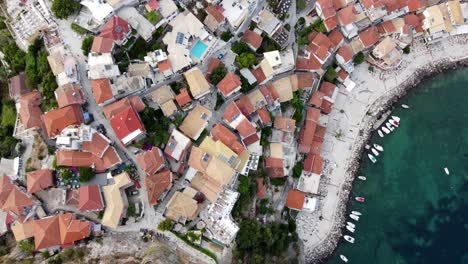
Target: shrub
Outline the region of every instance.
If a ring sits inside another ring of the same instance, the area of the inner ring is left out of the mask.
[[[35,248],[34,244],[32,239],[23,239],[25,240],[21,240],[18,244],[19,249],[24,252],[29,253],[33,252]]]
[[[336,78],[337,78],[337,74],[332,65],[331,65],[329,66],[328,66],[324,77],[326,81],[333,83]]]
[[[173,223],[170,219],[166,219],[164,220],[158,224],[158,229],[162,231],[168,231],[172,229],[173,227]]]
[[[231,49],[233,52],[239,55],[243,53],[247,53],[252,51],[250,49],[249,47],[245,42],[241,41],[232,44]]]
[[[81,48],[85,56],[89,56],[88,55],[92,47],[93,42],[94,38],[93,36],[90,36],[83,39]]]
[[[229,31],[225,31],[227,32],[223,32],[221,35],[221,39],[226,42],[230,40],[233,36],[231,32]]]
[[[236,57],[236,61],[242,69],[243,68],[249,68],[254,65],[258,64],[258,61],[254,54],[250,53],[242,53],[241,55]]]
[[[359,52],[359,54],[358,52],[354,58],[354,63],[356,64],[360,64],[364,62],[365,57],[363,53],[361,52]]]
[[[297,9],[300,11],[304,10],[306,8],[306,4],[305,0],[297,0]]]
[[[216,85],[226,76],[227,72],[228,72],[226,67],[223,65],[219,65],[221,66],[216,67],[209,76],[210,82],[215,85]]]
[[[303,167],[303,163],[302,161],[298,161],[293,168],[293,175],[291,175],[295,178],[300,178],[300,177],[302,173]]]
[[[80,9],[80,5],[77,1],[63,0],[54,0],[52,4],[51,10],[56,17],[60,19],[65,19],[69,16],[75,13]]]
[[[325,33],[327,32],[327,30],[322,20],[320,19],[316,20],[312,25],[312,27],[315,31]]]
[[[153,11],[146,13],[146,15],[145,16],[149,22],[153,24],[156,24],[160,19],[159,15],[154,11]]]
[[[83,183],[83,182],[87,182],[94,178],[95,175],[92,168],[88,167],[80,167],[79,170],[79,175],[78,180]]]
[[[410,52],[410,46],[409,45],[407,46],[403,49],[404,54],[409,54]]]

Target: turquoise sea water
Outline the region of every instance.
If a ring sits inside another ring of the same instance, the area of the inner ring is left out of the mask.
[[[359,175],[367,176],[367,181],[356,180],[348,210],[357,210],[363,213],[358,222],[347,220],[356,223],[356,230],[354,234],[344,231],[356,238],[354,245],[342,240],[335,253],[326,263],[343,263],[339,257],[340,253],[348,257],[349,263],[370,264],[398,264],[402,263],[449,264],[468,263],[468,69],[463,69],[437,76],[422,83],[400,102],[412,106],[409,110],[398,107],[392,114],[401,117],[400,128],[382,139],[375,132],[371,140],[383,146],[385,151],[379,155],[377,164],[371,164],[365,152]],[[366,198],[366,203],[354,202],[354,196],[362,196]],[[444,172],[443,167],[448,167],[450,171],[448,177]]]

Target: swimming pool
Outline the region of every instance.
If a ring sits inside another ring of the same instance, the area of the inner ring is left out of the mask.
[[[198,59],[200,59],[205,52],[208,46],[201,41],[199,40],[192,48],[190,53]]]

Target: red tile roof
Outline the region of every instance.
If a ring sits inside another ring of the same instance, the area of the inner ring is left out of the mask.
[[[246,116],[250,116],[255,110],[255,109],[250,100],[247,96],[243,96],[235,102],[241,112]]]
[[[339,79],[341,79],[343,81],[347,79],[349,75],[344,69],[340,69],[340,70],[337,74]]]
[[[242,143],[243,141],[244,145],[248,147],[249,146],[259,141],[260,139],[257,134],[252,134],[252,135],[243,139],[242,138]]]
[[[263,125],[271,124],[272,121],[269,113],[264,106],[263,108],[259,109],[256,111],[259,117],[259,118]]]
[[[62,108],[70,105],[74,105],[76,104],[80,105],[85,103],[85,100],[79,84],[72,84],[71,83],[58,87],[55,91],[55,93],[57,101],[59,108]]]
[[[205,10],[207,13],[214,17],[215,20],[219,23],[223,22],[224,20],[224,15],[213,5],[209,5]]]
[[[13,184],[11,180],[8,176],[0,176],[0,209],[7,213],[9,218],[13,220],[17,219],[22,222],[25,218],[24,211],[28,208],[35,204],[30,196],[21,190],[18,186]]]
[[[228,147],[239,155],[240,154],[246,149],[238,142],[237,137],[236,135],[227,128],[220,123],[217,123],[213,128],[211,131],[211,136],[212,136],[214,140],[219,140]]]
[[[343,42],[344,38],[343,34],[337,29],[335,30],[333,30],[328,36],[328,37],[334,46],[337,47]]]
[[[324,22],[325,28],[326,26],[327,32],[328,32],[334,29],[338,26],[338,18],[336,16],[332,16],[334,17],[331,17],[325,20]]]
[[[26,93],[30,90],[27,87],[26,81],[26,77],[24,72],[21,73],[9,79],[9,93],[11,98],[16,98],[21,95]]]
[[[140,112],[144,110],[145,106],[145,105],[140,97],[136,96],[132,96],[131,98],[127,97],[118,101],[108,105],[103,108],[103,112],[106,117],[106,118],[110,119],[111,118],[115,115],[125,110],[129,107],[132,107],[136,112]]]
[[[270,157],[267,157],[265,160],[265,166],[269,177],[272,178],[284,177],[283,159],[274,158]]]
[[[308,88],[308,87],[312,87],[314,83],[314,78],[312,73],[299,73],[301,72],[297,73],[296,72],[298,90],[299,89]]]
[[[248,44],[255,50],[257,50],[260,46],[262,43],[263,39],[260,35],[253,31],[248,29],[248,31],[247,29],[242,37],[242,40]]]
[[[144,181],[145,187],[147,191],[149,206],[153,206],[159,203],[161,196],[165,191],[169,190],[172,184],[172,172],[168,170],[164,170],[158,173],[151,175],[145,177]]]
[[[293,119],[280,116],[276,116],[274,122],[274,128],[286,132],[294,132],[296,128],[296,120]]]
[[[266,193],[266,189],[263,183],[263,178],[258,178],[256,179],[257,185],[257,190],[256,194],[257,198],[262,199],[265,197]]]
[[[390,20],[391,21],[386,21],[382,23],[381,24],[382,28],[384,29],[385,33],[390,34],[388,33],[393,33],[397,30],[396,29],[392,21]]]
[[[325,34],[321,33],[314,32],[308,35],[311,40],[311,43],[307,46],[307,50],[311,53],[316,54],[314,55],[323,61],[327,59],[331,54],[331,52],[335,50],[336,47],[330,39]]]
[[[151,150],[143,152],[143,153],[136,155],[136,159],[141,168],[145,171],[147,175],[152,175],[154,174],[161,169],[164,165],[164,160],[162,152],[159,148],[155,147],[152,147]]]
[[[111,39],[114,41],[121,41],[125,39],[126,35],[130,30],[130,28],[128,22],[117,16],[113,16],[101,29],[100,32],[100,36],[103,37]]]
[[[46,133],[49,138],[57,135],[65,128],[70,125],[78,125],[83,123],[83,116],[82,111],[80,106],[76,105],[71,105],[66,107],[53,110],[49,112],[42,115],[41,117],[44,127]]]
[[[252,69],[251,72],[253,76],[254,76],[257,82],[258,83],[256,84],[261,83],[266,80],[266,77],[261,67],[257,67],[256,69]]]
[[[39,91],[36,90],[31,92],[21,95],[19,99],[19,103],[20,107],[19,112],[19,118],[21,122],[25,129],[34,128],[40,128],[42,125],[41,117],[43,113],[39,106],[40,106],[41,102],[41,95]]]
[[[113,48],[113,40],[109,38],[105,38],[100,36],[96,36],[95,38],[94,36],[93,43],[91,48],[91,52],[98,53],[111,53]]]
[[[155,10],[159,9],[160,6],[157,0],[149,0],[147,4],[147,5],[150,9],[154,11]]]
[[[332,97],[334,92],[337,86],[332,83],[325,81],[323,81],[319,89],[319,91],[323,92],[325,96]]]
[[[309,151],[306,150],[310,150],[311,145],[312,147],[313,137],[316,129],[317,123],[311,120],[306,120],[304,125],[302,129],[301,130],[299,137],[299,142],[302,146],[303,152],[301,149],[300,151],[301,153],[305,153]]]
[[[334,5],[332,0],[320,0],[316,2],[316,5],[320,6],[321,9],[323,14],[323,17],[326,19],[335,15],[336,13]]]
[[[244,118],[239,124],[236,128],[237,132],[238,131],[242,138],[245,138],[257,132],[255,128],[252,124],[248,119]]]
[[[356,16],[357,18],[358,13],[354,5],[350,5],[350,6],[344,8],[338,11],[338,15],[337,13],[339,23],[343,26],[346,26],[356,21]]]
[[[320,116],[320,110],[319,110],[316,108],[311,107],[307,109],[306,120],[311,120],[315,122],[317,122],[319,120]]]
[[[121,162],[120,158],[116,151],[113,147],[109,147],[104,154],[102,158],[100,158],[90,152],[60,150],[56,152],[57,166],[75,167],[94,167],[97,172],[102,172],[116,165]]]
[[[169,60],[165,60],[163,61],[158,63],[158,69],[160,72],[164,72],[171,69],[171,64]]]
[[[145,133],[145,129],[136,111],[132,107],[128,107],[115,115],[110,119],[110,123],[117,137],[121,140],[124,145],[132,143],[129,141],[124,143],[123,140],[128,136],[136,131],[140,131],[140,133]]]
[[[35,193],[39,191],[43,190],[54,185],[53,180],[53,171],[48,169],[40,169],[42,170],[38,170],[27,173],[27,189],[28,193]]]
[[[332,109],[333,103],[327,100],[323,100],[321,108],[324,113],[328,114],[330,113]]]
[[[110,143],[107,138],[105,138],[102,134],[98,133],[93,133],[91,141],[86,141],[82,143],[82,151],[87,152],[89,152],[96,156],[100,158],[102,158],[105,153],[108,149],[110,145]]]
[[[324,93],[319,91],[314,91],[316,92],[313,92],[311,97],[309,101],[309,104],[315,107],[320,107],[322,103],[323,99],[323,98],[325,95]]]
[[[406,25],[409,25],[413,27],[416,31],[417,32],[422,32],[423,30],[422,26],[422,22],[421,18],[414,14],[408,14],[403,17]]]
[[[302,210],[304,206],[305,197],[305,193],[302,192],[298,190],[289,190],[286,203],[286,207],[291,209]]]
[[[322,142],[317,141],[313,141],[310,151],[311,154],[320,155],[321,150],[322,146]]]
[[[95,80],[91,80],[91,85],[94,96],[97,104],[101,104],[109,100],[113,99],[113,95],[111,87],[110,80],[108,79],[99,79]]]
[[[187,88],[183,88],[180,92],[175,98],[179,106],[182,107],[192,102],[191,98],[188,92]]]
[[[267,87],[268,86],[261,86],[259,89],[262,94],[264,97],[266,101],[268,106],[271,106],[274,102],[275,98],[274,97]],[[270,86],[272,86],[271,84]]]
[[[275,100],[280,98],[278,97],[280,97],[278,92],[275,87],[271,84],[270,84],[266,86],[271,95],[274,101]]]
[[[348,45],[344,45],[338,50],[337,54],[343,58],[345,62],[348,62],[352,60],[353,56],[353,54],[349,46]]]
[[[323,158],[319,155],[309,154],[304,161],[304,171],[309,172],[320,175],[322,171],[323,163]]]
[[[361,32],[360,32],[358,36],[364,47],[364,48],[368,48],[377,43],[380,38],[380,35],[377,29],[377,27],[373,26],[365,30]]]
[[[319,125],[318,124],[315,131],[314,140],[314,141],[321,142],[323,142],[325,135],[326,131],[326,127]]]
[[[313,56],[309,56],[311,57],[309,59],[303,58],[297,58],[296,63],[296,70],[311,71],[317,70],[321,69],[322,64]]]
[[[226,97],[228,96],[237,89],[241,87],[241,82],[240,77],[235,74],[229,71],[226,75],[217,85],[218,90]]]
[[[223,118],[229,122],[229,123],[236,119],[241,113],[237,105],[233,102],[231,102],[226,108],[224,114],[223,113]]]
[[[220,60],[216,58],[211,58],[209,63],[208,65],[207,74],[211,74],[214,69],[221,65],[224,66],[224,63]]]
[[[428,2],[425,0],[408,0],[408,4],[409,12],[413,12],[426,7],[428,6]]]
[[[81,186],[79,189],[79,195],[78,210],[83,211],[91,211],[102,210],[104,206],[103,203],[101,193],[98,185],[90,185],[86,186]]]

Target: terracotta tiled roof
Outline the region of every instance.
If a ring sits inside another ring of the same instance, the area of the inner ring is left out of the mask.
[[[246,116],[250,116],[255,110],[255,109],[250,100],[247,96],[243,96],[235,102],[241,112]]]
[[[27,173],[27,189],[28,193],[35,193],[39,191],[43,190],[49,187],[53,186],[53,172],[52,170],[44,169],[40,169],[42,170],[38,170]]]
[[[268,106],[271,106],[274,102],[275,99],[272,94],[266,86],[261,86],[259,89],[262,94],[264,97],[266,101]]]
[[[216,58],[211,58],[209,63],[208,65],[207,74],[211,74],[214,69],[221,65],[225,66],[224,65],[224,63],[220,60]]]
[[[147,191],[148,199],[150,206],[153,206],[159,203],[159,200],[162,194],[167,190],[169,190],[172,183],[172,172],[168,170],[164,170],[159,173],[148,176],[145,177],[144,183]]]
[[[19,103],[20,107],[19,112],[19,118],[21,122],[25,129],[34,128],[39,128],[42,126],[41,117],[43,113],[39,106],[41,103],[41,95],[39,91],[36,90],[31,92],[21,95],[19,99]]]
[[[319,125],[317,125],[314,136],[314,141],[321,142],[325,141],[324,140],[325,135],[326,131],[326,127]]]
[[[268,176],[272,178],[284,177],[283,159],[274,158],[270,157],[267,157],[265,160],[265,164]]]
[[[271,95],[274,101],[275,100],[280,98],[280,96],[278,92],[274,86],[270,84],[266,86]]]
[[[346,26],[356,21],[356,16],[357,18],[358,13],[354,5],[350,5],[350,6],[344,8],[338,11],[337,15],[339,23],[342,25],[340,26]]]
[[[237,154],[241,154],[245,149],[238,141],[236,135],[223,125],[221,123],[217,123],[213,128],[211,131],[211,136],[212,136],[214,140],[219,140]]]
[[[271,118],[269,113],[264,106],[263,108],[259,109],[256,111],[263,125],[270,124],[271,122]]]
[[[294,74],[297,76],[297,85],[298,89],[301,89],[311,87],[313,86],[314,82],[313,74],[311,73],[298,73]]]
[[[92,136],[92,140],[90,141],[86,141],[82,143],[82,151],[86,152],[90,152],[94,155],[100,158],[102,158],[105,152],[106,152],[110,145],[110,143],[102,134],[98,133],[94,133]]]
[[[239,124],[236,128],[237,132],[238,131],[242,138],[244,138],[256,133],[256,129],[248,119],[244,118]]]
[[[257,192],[256,194],[257,198],[262,199],[265,197],[266,193],[266,189],[263,183],[263,179],[262,178],[258,178],[256,179],[257,183]]]
[[[109,79],[98,79],[94,80],[91,80],[91,85],[94,96],[97,104],[101,104],[109,100],[113,99],[113,95]]]
[[[251,46],[256,50],[259,48],[262,43],[263,39],[260,35],[255,32],[248,29],[248,31],[247,29],[242,37],[242,40]]]
[[[311,57],[309,59],[303,58],[297,58],[296,63],[296,69],[299,70],[308,71],[312,71],[321,69],[322,64],[313,56],[309,56]]]
[[[136,112],[140,112],[143,111],[145,106],[140,97],[136,96],[133,96],[129,98],[128,97],[108,105],[103,108],[104,115],[109,119],[113,117],[115,115],[125,110],[129,107],[132,107]]]
[[[90,185],[86,186],[81,186],[79,189],[79,197],[78,210],[83,211],[89,211],[102,210],[104,206],[103,205],[102,196],[98,185]]]
[[[138,163],[146,173],[148,175],[152,175],[162,168],[164,164],[164,159],[162,155],[162,151],[158,148],[156,147],[152,147],[151,150],[143,152],[143,153],[136,155],[136,159]]]
[[[182,107],[191,102],[192,101],[187,89],[185,88],[183,88],[180,92],[175,98],[179,106]]]
[[[348,62],[352,60],[353,56],[353,54],[349,46],[348,45],[344,45],[338,50],[337,54],[343,58],[345,62]]]
[[[164,72],[171,69],[171,64],[169,60],[165,60],[163,61],[158,63],[158,69],[160,72]]]
[[[95,38],[94,36],[93,43],[91,48],[91,52],[98,53],[110,53],[112,52],[113,44],[113,40],[109,38],[105,38],[100,36],[96,36]]]
[[[242,139],[242,143],[243,142],[246,147],[247,145],[247,147],[259,141],[260,139],[257,134],[253,134],[250,136]]]
[[[361,32],[360,32],[358,36],[362,43],[364,47],[364,48],[368,48],[377,43],[380,38],[380,35],[377,29],[377,27],[373,26],[365,30]]]
[[[426,7],[428,6],[428,2],[425,0],[408,0],[408,4],[409,12],[413,12]]]
[[[306,121],[307,120],[311,120],[315,122],[317,122],[319,120],[320,116],[320,110],[311,107],[307,109]]]
[[[315,107],[320,107],[322,103],[323,99],[323,98],[325,95],[324,93],[319,91],[314,91],[309,101],[309,104]]]
[[[386,21],[381,24],[381,25],[383,28],[386,34],[387,33],[392,33],[396,31],[396,29],[392,21],[390,20],[391,21]]]
[[[84,104],[85,101],[79,84],[75,84],[69,83],[68,84],[58,87],[55,91],[57,102],[60,108],[62,108],[71,105],[77,104],[79,105]]]
[[[224,113],[223,116],[224,119],[228,121],[226,122],[231,122],[238,117],[241,113],[237,105],[233,102],[231,102],[226,108]]]
[[[414,14],[408,14],[403,17],[406,25],[409,25],[413,27],[416,31],[417,32],[423,32],[422,23],[421,18]]]
[[[20,187],[13,184],[11,180],[8,176],[0,176],[0,209],[6,212],[10,217],[14,217],[13,220],[18,219],[22,222],[24,219],[23,212],[25,208],[30,207],[35,204],[31,197],[18,188]]]
[[[349,75],[344,69],[341,69],[337,74],[339,79],[341,79],[343,81],[347,79]]]
[[[279,130],[286,132],[294,132],[296,128],[296,121],[293,119],[280,116],[276,116],[274,122],[274,127]]]
[[[305,199],[305,193],[302,192],[298,190],[289,190],[286,203],[286,207],[291,209],[302,210],[303,208],[304,203]]]
[[[323,13],[323,17],[326,19],[331,17],[335,15],[336,13],[334,5],[332,0],[320,0],[316,2],[316,5],[319,5]]]
[[[60,150],[56,152],[57,164],[58,166],[77,167],[94,167],[97,172],[102,172],[116,165],[121,162],[120,158],[116,151],[113,147],[109,147],[101,159],[89,152],[74,151]]]
[[[103,37],[111,39],[115,41],[122,41],[130,30],[130,28],[128,22],[117,16],[114,16],[101,28],[100,33],[101,31],[100,36]]]
[[[26,77],[24,72],[21,73],[9,79],[9,90],[10,96],[11,98],[15,98],[19,96],[28,92],[29,91],[26,84]]]
[[[330,113],[332,109],[333,103],[327,100],[323,100],[321,108],[324,113],[328,114]]]
[[[323,81],[319,89],[319,91],[323,92],[326,95],[324,96],[332,97],[333,94],[337,86],[332,83],[325,81]]]
[[[220,23],[224,21],[224,15],[218,10],[217,9],[214,5],[209,5],[205,10],[207,13],[214,17],[217,22]]]
[[[230,95],[230,94],[241,86],[241,82],[240,77],[233,73],[229,71],[226,75],[217,85],[218,90],[226,97]]]
[[[70,125],[80,125],[83,121],[83,116],[82,111],[80,106],[76,105],[71,105],[66,107],[53,110],[49,112],[42,115],[41,117],[46,133],[49,138],[57,135],[65,128]]]
[[[337,47],[343,42],[344,38],[343,34],[337,29],[335,30],[333,30],[328,36],[329,40],[332,42],[333,46]]]
[[[333,16],[329,18],[324,21],[324,24],[327,30],[327,32],[328,32],[334,29],[338,26],[338,18],[335,16]]]
[[[322,142],[317,141],[313,141],[310,151],[311,154],[320,155],[321,150],[322,146]]]
[[[152,10],[156,10],[160,8],[160,6],[157,0],[149,0],[147,4],[148,7]]]
[[[257,83],[261,83],[266,80],[266,77],[261,67],[257,67],[256,69],[251,70],[252,75],[254,76],[257,82]]]
[[[131,107],[127,107],[127,108],[116,114],[110,119],[110,123],[117,137],[121,140],[123,144],[128,144],[132,141],[123,142],[124,139],[131,134],[137,132],[135,131],[140,131],[140,133],[144,133],[145,129],[136,111]]]
[[[307,50],[312,53],[323,61],[327,59],[331,54],[331,51],[335,50],[336,47],[330,39],[325,34],[321,33],[314,32],[308,35],[311,40],[311,43],[307,46]]]

